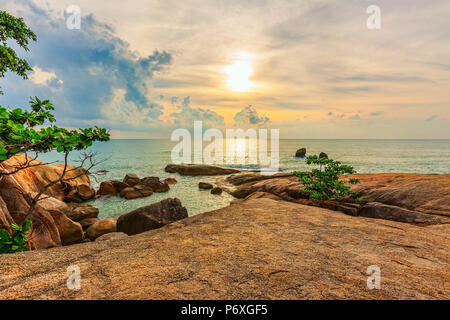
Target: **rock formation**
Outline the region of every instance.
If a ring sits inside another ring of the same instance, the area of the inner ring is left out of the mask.
[[[181,219],[187,218],[188,214],[186,208],[182,206],[180,200],[176,198],[169,198],[160,202],[139,208],[119,217],[117,224],[117,231],[132,235],[159,228],[165,225]]]
[[[174,164],[170,164],[166,166],[165,171],[169,173],[178,173],[185,176],[218,175],[231,174],[240,172],[239,170],[231,168],[227,168],[209,165],[197,164],[182,164],[178,165]]]

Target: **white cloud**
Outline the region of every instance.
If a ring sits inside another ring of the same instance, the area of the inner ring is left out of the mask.
[[[53,72],[48,72],[43,70],[37,66],[33,66],[33,72],[30,74],[29,79],[34,83],[38,85],[47,85],[53,82],[58,85],[62,85],[63,84],[63,80],[58,80],[56,74]]]

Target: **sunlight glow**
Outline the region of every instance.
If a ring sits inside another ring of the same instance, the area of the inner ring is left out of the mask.
[[[231,65],[224,68],[225,72],[228,77],[228,85],[231,90],[239,92],[243,92],[248,91],[253,87],[253,83],[249,79],[253,72],[251,62],[245,59],[240,59]]]

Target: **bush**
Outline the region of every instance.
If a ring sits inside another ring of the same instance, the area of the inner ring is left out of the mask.
[[[13,253],[25,251],[29,251],[29,247],[27,245],[27,239],[29,230],[31,223],[28,219],[19,227],[16,223],[11,224],[11,227],[14,231],[12,237],[7,230],[3,229],[0,230],[0,254],[7,253]]]
[[[353,167],[348,165],[344,165],[340,162],[332,159],[320,158],[317,155],[307,157],[306,162],[309,165],[316,165],[320,167],[307,172],[294,172],[295,175],[299,177],[299,181],[303,183],[304,189],[301,190],[311,198],[325,200],[334,199],[340,201],[345,197],[351,195],[357,194],[351,190],[351,187],[346,185],[346,183],[355,184],[359,183],[359,180],[354,178],[347,180],[340,180],[340,175],[357,173],[356,172]]]

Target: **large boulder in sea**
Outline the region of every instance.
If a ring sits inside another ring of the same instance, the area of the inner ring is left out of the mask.
[[[151,196],[153,193],[153,189],[150,187],[139,184],[133,187],[129,187],[124,189],[120,192],[120,197],[127,199],[127,200],[139,198]]]
[[[160,181],[159,177],[146,177],[142,179],[140,184],[143,186],[151,188],[153,191],[158,193],[165,192],[169,191],[170,189],[169,185],[165,182]]]
[[[162,201],[146,206],[137,209],[121,216],[119,218],[117,222],[117,232],[123,232],[129,235],[133,235],[158,228],[171,223],[188,217],[187,209],[183,207],[180,200],[176,198],[169,198]]]
[[[169,173],[178,173],[182,175],[188,176],[215,175],[221,175],[239,173],[240,171],[236,169],[202,164],[170,164],[166,166],[165,171]]]
[[[130,186],[126,183],[121,181],[113,180],[107,180],[109,181],[105,181],[101,182],[99,190],[98,189],[97,194],[101,196],[106,195],[111,195],[119,193],[124,189]]]
[[[306,148],[301,148],[296,151],[296,155],[294,156],[298,157],[303,158],[306,156]]]

